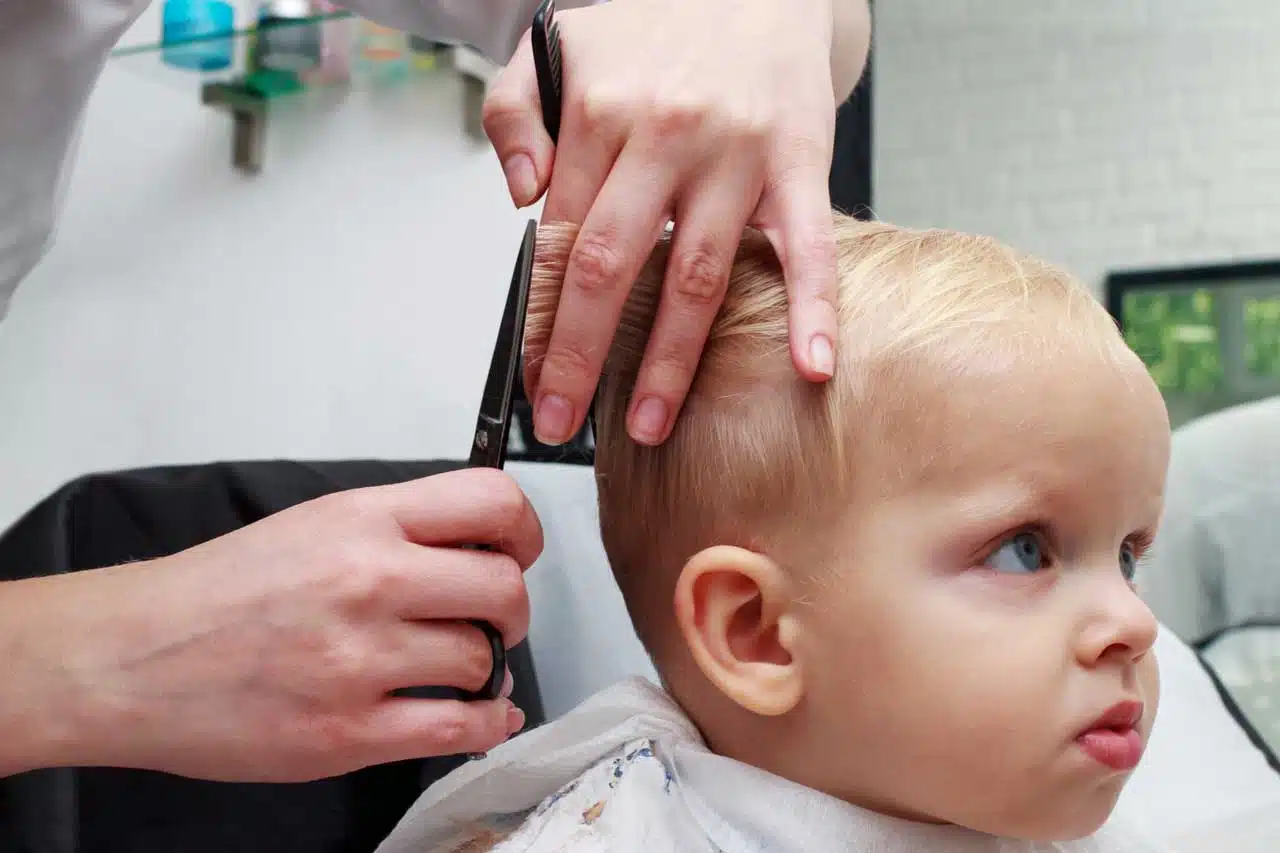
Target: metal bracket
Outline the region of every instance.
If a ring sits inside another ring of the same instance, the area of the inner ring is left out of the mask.
[[[264,167],[268,107],[270,98],[239,82],[214,82],[204,84],[201,89],[201,103],[229,112],[233,120],[232,163],[235,168],[248,175],[257,175]],[[501,68],[473,49],[464,45],[451,45],[442,52],[443,65],[460,76],[463,83],[463,122],[466,132],[476,140],[487,141],[483,126],[483,106],[490,86]]]
[[[208,83],[201,87],[201,103],[229,111],[233,120],[232,163],[235,168],[249,175],[259,174],[264,166],[267,117],[267,99],[241,86],[229,83]]]

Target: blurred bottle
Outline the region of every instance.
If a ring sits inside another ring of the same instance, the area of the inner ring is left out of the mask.
[[[259,5],[255,52],[256,65],[261,69],[298,74],[319,67],[321,58],[321,30],[318,22],[313,20],[314,14],[309,0],[265,0]]]
[[[410,69],[410,58],[406,35],[400,31],[380,25],[360,18],[356,27],[355,44],[355,72],[361,76],[380,82],[397,81],[407,76]]]
[[[220,0],[165,0],[162,8],[161,61],[169,66],[186,70],[205,72],[222,70],[231,66],[234,58],[234,10],[230,3]]]

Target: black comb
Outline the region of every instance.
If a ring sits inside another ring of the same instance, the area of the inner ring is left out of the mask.
[[[544,125],[553,142],[557,142],[561,123],[561,106],[563,88],[561,48],[558,24],[555,20],[555,0],[543,0],[534,14],[531,35],[534,63]]]

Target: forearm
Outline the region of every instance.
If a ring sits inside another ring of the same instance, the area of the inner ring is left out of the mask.
[[[831,54],[831,65],[833,88],[837,104],[847,100],[864,72],[870,47],[872,25],[868,0],[830,0],[832,7],[832,18],[833,24]]]
[[[59,613],[51,607],[65,583],[55,577],[0,583],[0,657],[4,662],[4,678],[0,685],[0,777],[28,770],[65,764],[72,759],[77,700],[65,670],[61,640],[68,630]]]

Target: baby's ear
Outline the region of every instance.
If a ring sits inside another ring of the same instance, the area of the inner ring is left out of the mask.
[[[691,654],[704,675],[726,696],[752,713],[777,717],[792,710],[802,698],[804,687],[800,663],[793,651],[798,625],[794,617],[789,579],[778,564],[763,555],[738,547],[714,546],[695,554],[685,565],[676,584],[674,607],[676,619]]]

